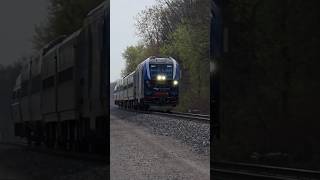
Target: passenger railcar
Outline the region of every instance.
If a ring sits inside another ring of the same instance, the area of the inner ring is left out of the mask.
[[[114,91],[114,96],[115,104],[121,107],[147,109],[152,108],[164,110],[169,111],[178,104],[179,94],[179,89],[180,69],[179,65],[176,60],[171,57],[167,58],[161,58],[152,56],[148,58],[141,63],[137,66],[136,70],[117,82]]]
[[[107,152],[107,139],[108,125],[107,121],[109,113],[109,101],[107,101],[109,93],[109,72],[107,68],[109,57],[109,5],[105,2],[89,13],[86,18],[81,29],[75,32],[68,37],[62,36],[51,42],[40,51],[38,55],[33,58],[23,66],[21,73],[17,79],[14,89],[12,108],[13,120],[15,124],[15,134],[20,137],[27,138],[30,142],[43,143],[50,147],[61,147],[67,149]]]

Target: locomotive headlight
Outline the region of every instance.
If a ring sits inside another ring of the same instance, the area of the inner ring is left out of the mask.
[[[158,75],[157,78],[158,81],[162,81],[166,80],[166,76]]]
[[[174,86],[177,86],[178,85],[178,81],[176,80],[174,80],[173,83]]]

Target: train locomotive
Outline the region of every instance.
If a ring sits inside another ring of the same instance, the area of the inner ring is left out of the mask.
[[[173,108],[178,105],[179,95],[179,89],[180,69],[179,65],[176,60],[171,57],[159,57],[151,56],[139,64],[135,70],[131,73],[125,77],[117,81],[116,85],[114,89],[114,103],[120,107],[136,109],[141,109],[146,110],[151,109],[158,110],[169,111]]]
[[[27,139],[29,143],[44,144],[50,147],[68,149],[78,151],[84,151],[108,153],[107,148],[109,144],[107,140],[109,108],[109,72],[108,68],[110,51],[109,48],[109,19],[110,15],[108,2],[104,2],[96,8],[89,12],[83,23],[82,28],[67,37],[62,36],[54,40],[47,45],[29,61],[24,64],[21,72],[16,81],[13,93],[11,109],[14,124],[15,136],[21,137]]]

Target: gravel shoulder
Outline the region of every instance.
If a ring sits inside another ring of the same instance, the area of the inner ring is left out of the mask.
[[[121,119],[135,124],[139,126],[145,127],[148,132],[155,135],[172,137],[177,140],[181,143],[187,145],[190,150],[198,154],[201,154],[206,156],[210,156],[210,124],[187,120],[188,119],[168,117],[152,114],[143,114],[135,112],[131,112],[124,110],[118,108],[114,106],[111,106],[111,114]]]
[[[110,173],[111,179],[117,180],[134,179],[198,179],[210,179],[210,157],[202,153],[197,153],[191,150],[190,146],[181,142],[179,139],[149,132],[151,129],[138,123],[129,121],[133,118],[140,118],[139,115],[121,113],[113,115],[113,110],[110,117],[110,140],[111,144],[110,148],[110,167],[111,165]]]

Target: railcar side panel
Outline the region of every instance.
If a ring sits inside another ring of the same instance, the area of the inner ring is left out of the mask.
[[[76,93],[75,70],[75,55],[76,39],[79,32],[76,32],[63,42],[59,48],[58,74],[57,89],[58,87],[58,111],[60,115],[61,120],[68,120],[76,118],[76,96],[75,91]]]
[[[58,53],[56,48],[54,48],[54,49],[50,51],[43,57],[42,74],[42,96],[41,101],[42,109],[42,113],[45,121],[57,121],[57,115],[56,113],[57,111],[56,106],[57,108],[56,83],[57,79],[56,74],[58,57]]]
[[[39,121],[42,119],[41,108],[41,92],[40,94],[41,88],[41,61],[39,56],[36,56],[31,62],[31,87],[29,92],[30,96],[30,101],[31,113],[30,111],[32,121]]]
[[[99,6],[88,14],[81,29],[68,37],[62,36],[51,42],[42,49],[39,56],[33,59],[24,66],[21,73],[21,84],[18,76],[14,92],[12,107],[13,119],[15,123],[15,130],[16,134],[27,138],[29,142],[32,141],[39,143],[43,142],[49,147],[63,147],[69,149],[73,149],[91,151],[95,148],[106,154],[107,120],[107,115],[109,111],[107,98],[109,97],[109,72],[106,68],[109,60],[109,49],[107,43],[109,39],[109,18],[110,14],[107,10],[108,6],[105,1]]]
[[[105,74],[103,68],[106,64],[105,59],[103,54],[104,52],[103,32],[104,28],[104,20],[103,16],[99,16],[96,20],[92,26],[93,32],[92,30],[93,36],[93,47],[92,45],[93,50],[92,59],[94,60],[93,64],[92,87],[94,87],[92,90],[93,96],[92,96],[94,101],[93,104],[93,108],[95,111],[95,116],[105,116],[106,114],[106,96],[104,90],[106,90],[106,83],[108,79],[104,76]]]
[[[16,81],[15,86],[13,90],[12,98],[11,111],[12,119],[14,124],[14,128],[15,136],[19,136],[21,137],[23,136],[22,127],[23,122],[22,119],[20,102],[21,86],[21,74],[17,77]]]
[[[128,76],[128,81],[127,88],[128,86],[127,91],[127,99],[131,101],[134,100],[135,96],[134,98],[134,80],[133,82],[134,78],[133,78],[134,76],[134,72],[132,73]]]
[[[30,108],[30,101],[28,93],[29,93],[29,86],[30,80],[29,82],[30,76],[30,63],[26,63],[23,67],[22,69],[21,76],[21,99],[20,103],[21,107],[21,113],[23,117],[23,121],[29,121],[31,120],[31,116],[29,108]]]

